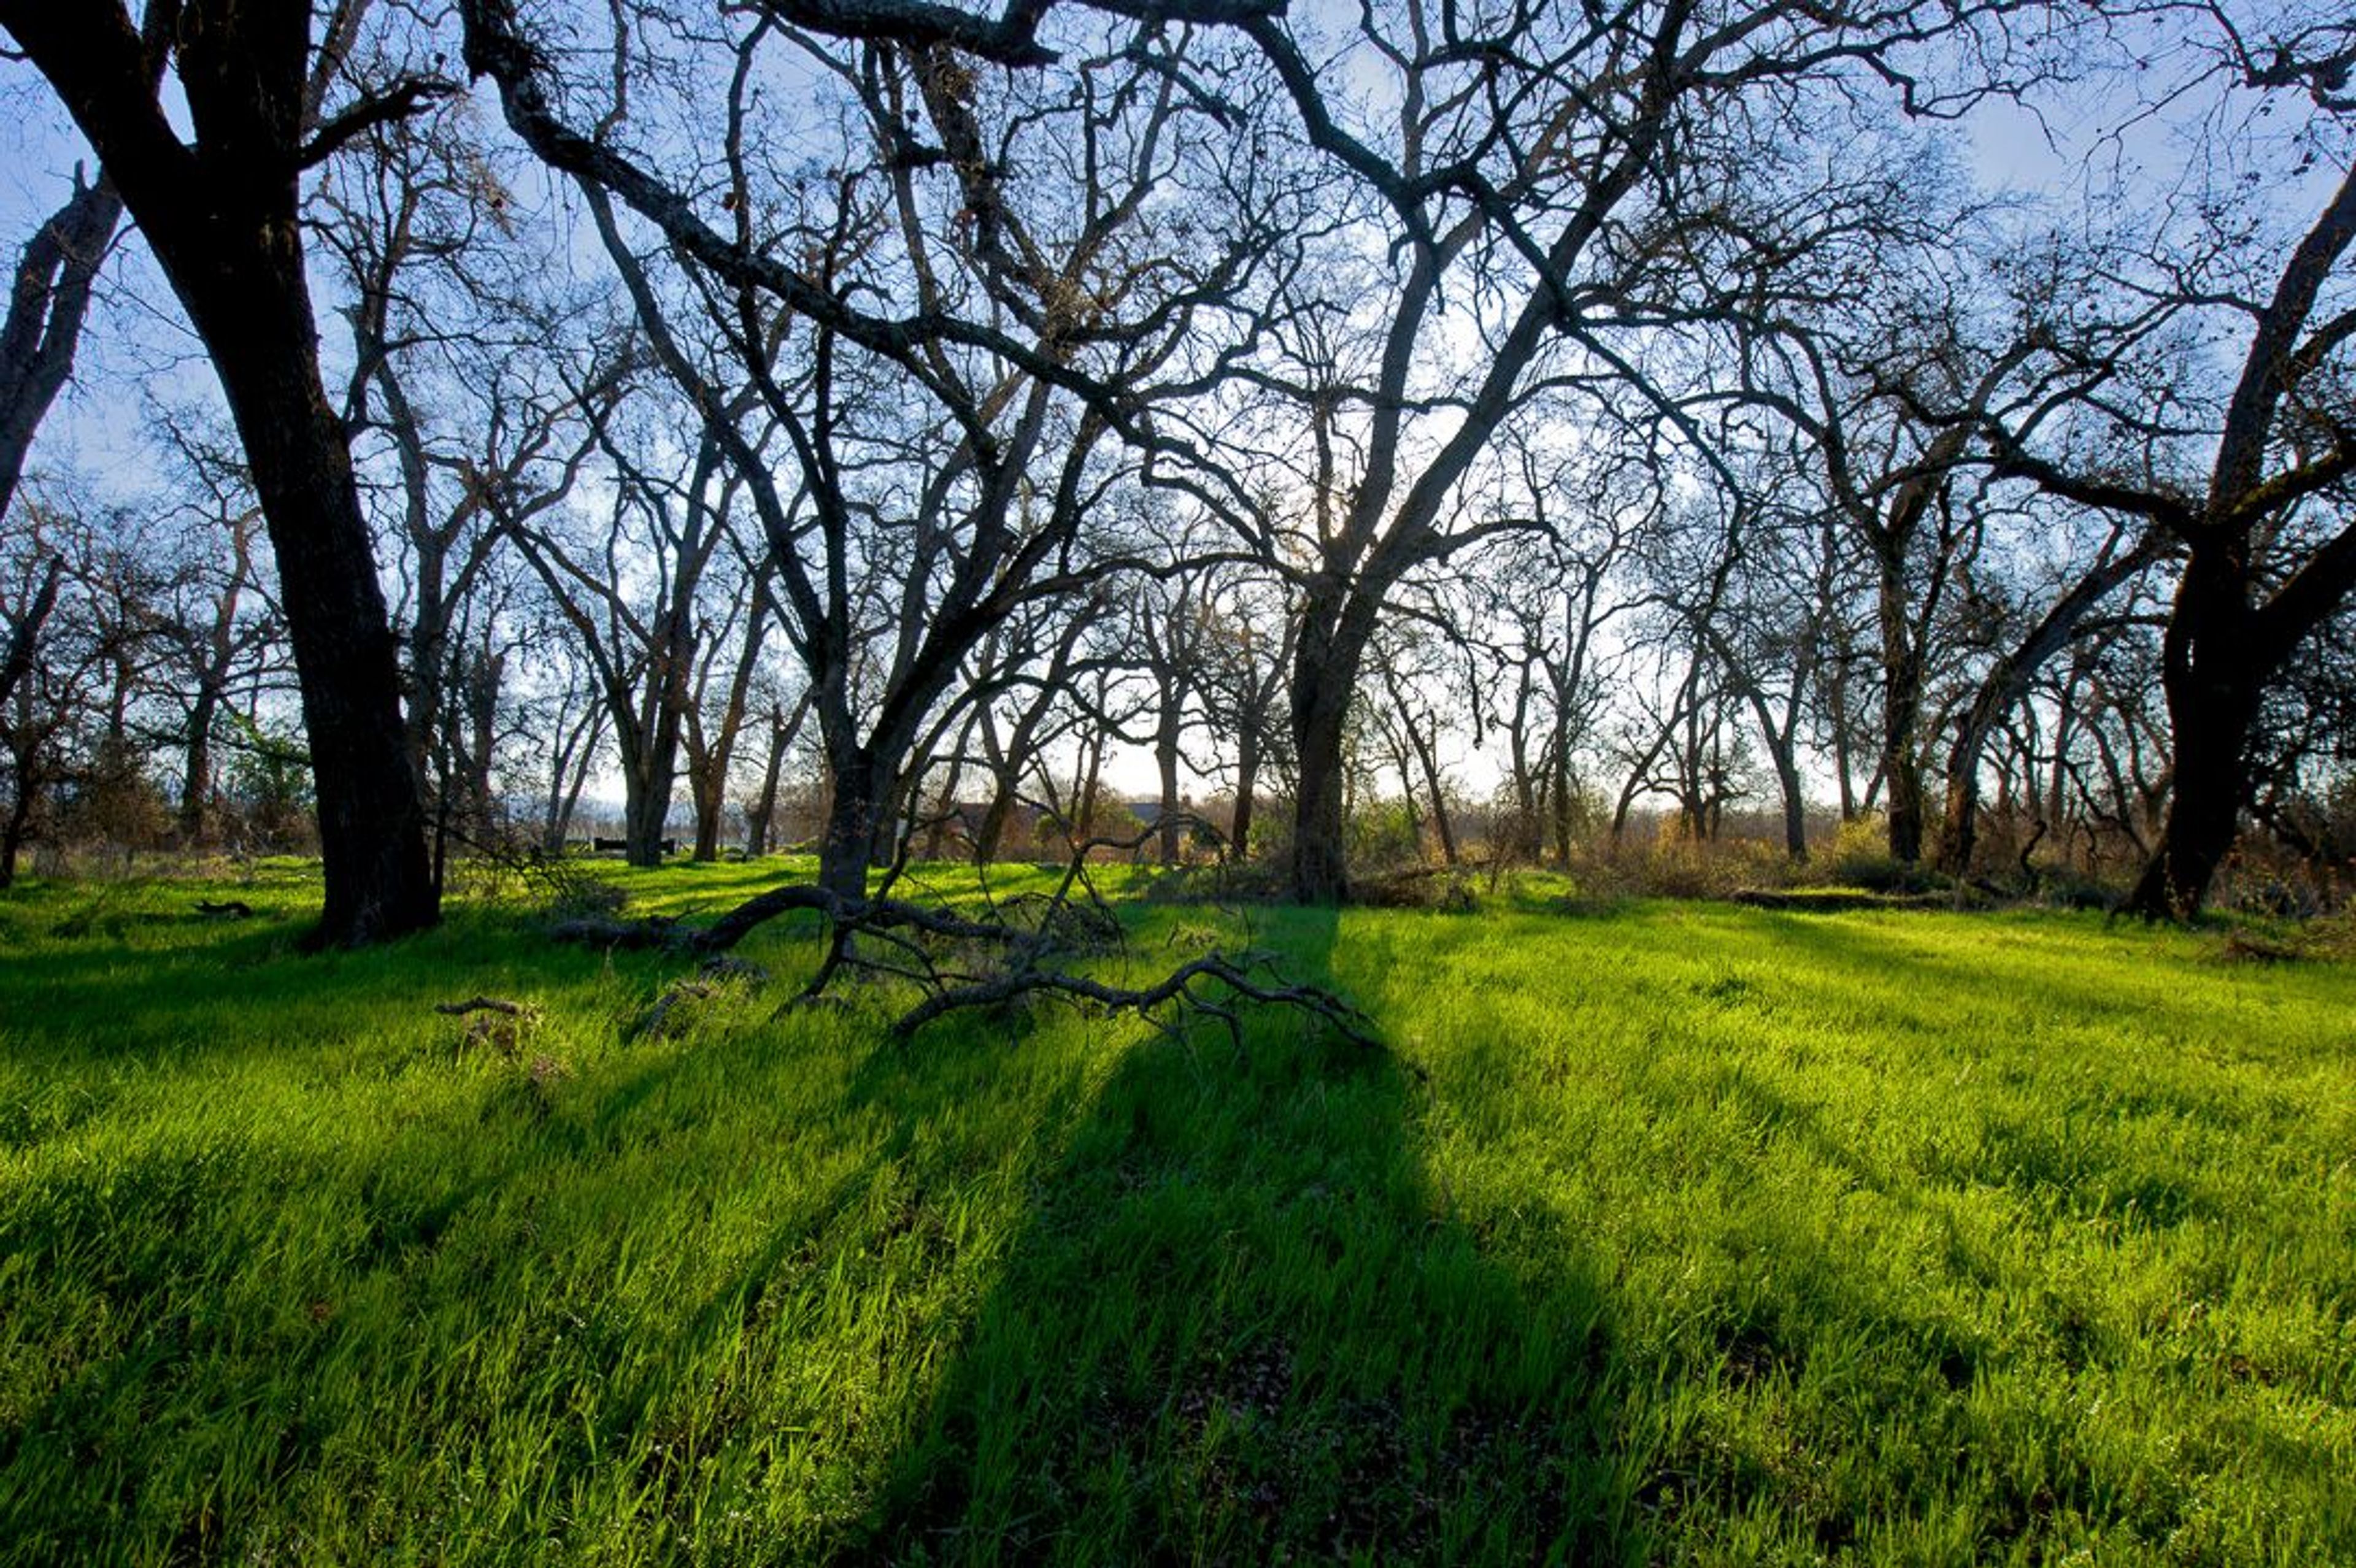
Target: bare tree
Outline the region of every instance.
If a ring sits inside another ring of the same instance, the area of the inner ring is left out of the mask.
[[[498,499],[500,527],[540,578],[553,607],[592,665],[625,780],[625,852],[633,865],[659,864],[705,632],[700,600],[705,577],[728,547],[742,486],[723,475],[719,445],[708,438],[694,443],[683,470],[670,472],[671,433],[651,397],[616,411],[598,410],[592,421],[599,453],[613,475],[605,516],[594,521],[579,509],[555,508],[535,518]]]
[[[2162,681],[2172,735],[2171,791],[2165,825],[2128,905],[2148,918],[2182,918],[2198,912],[2233,843],[2252,788],[2250,739],[2267,690],[2297,648],[2356,591],[2356,517],[2347,486],[2356,469],[2355,273],[2347,265],[2356,240],[2356,167],[2340,167],[2311,223],[2284,240],[2269,271],[2215,230],[2233,221],[2227,200],[2197,205],[2192,235],[2155,234],[2140,279],[2128,279],[2139,304],[2229,320],[2244,337],[2236,374],[2206,406],[2179,382],[2157,380],[2151,403],[2105,409],[2118,432],[2153,455],[2138,471],[2094,466],[1997,424],[1998,472],[2037,484],[2054,495],[2164,530],[2183,551],[2164,644]],[[2234,37],[2241,83],[2257,92],[2305,91],[2319,107],[2314,144],[2331,143],[2345,161],[2346,62],[2339,54],[2245,49]]]
[[[5,320],[0,320],[0,519],[7,516],[39,422],[70,378],[99,269],[112,243],[122,212],[122,199],[105,177],[87,184],[78,165],[70,196],[36,230],[21,253],[13,279]]]
[[[1234,799],[1226,834],[1227,857],[1239,861],[1252,854],[1257,809],[1266,773],[1290,771],[1290,752],[1284,722],[1285,686],[1291,666],[1299,623],[1278,583],[1262,577],[1232,571],[1223,573],[1206,606],[1204,693],[1205,712],[1214,735],[1224,738],[1232,752],[1231,765],[1224,756],[1207,771],[1224,776]]]
[[[1264,231],[1247,224],[1162,225],[1146,197],[1183,167],[1207,159],[1204,187],[1247,187],[1259,176],[1247,148],[1185,133],[1229,113],[1216,97],[1192,89],[1187,29],[1118,23],[1113,42],[1041,91],[1016,77],[989,83],[949,48],[950,14],[762,12],[727,37],[728,124],[712,217],[618,135],[626,109],[616,94],[601,136],[584,135],[558,114],[549,66],[498,0],[465,4],[468,64],[498,83],[509,123],[539,155],[580,184],[660,364],[744,486],[771,547],[787,641],[803,665],[830,773],[831,813],[821,847],[821,880],[841,898],[860,896],[901,796],[914,752],[968,655],[1023,602],[1080,588],[1104,571],[1081,525],[1125,466],[1117,447],[1183,461],[1141,411],[1203,380],[1217,313],[1268,246]],[[744,122],[765,103],[753,90],[780,51],[833,95],[845,139],[823,180],[776,166]],[[1007,179],[1020,150],[1058,176],[1034,192]],[[764,450],[773,438],[790,453],[798,490],[783,496]],[[659,253],[642,255],[620,229],[622,207],[661,241]],[[616,39],[616,81],[632,80],[628,39]],[[997,59],[1041,63],[1030,46]]]
[[[1301,544],[1304,624],[1290,690],[1300,773],[1291,880],[1297,897],[1328,902],[1344,891],[1340,753],[1357,671],[1389,593],[1405,577],[1511,522],[1469,501],[1502,427],[1525,417],[1535,398],[1582,392],[1599,407],[1662,394],[1630,335],[1708,311],[1727,254],[1807,248],[1803,224],[1843,222],[1837,203],[1791,203],[1773,177],[1786,138],[1811,111],[1860,93],[1878,72],[1916,113],[1940,114],[1992,90],[2008,64],[1995,37],[1976,58],[1993,69],[1946,96],[1929,79],[1920,51],[1936,37],[1974,27],[1995,8],[1945,5],[1695,7],[1676,0],[1609,9],[1532,8],[1477,22],[1455,7],[1416,3],[1363,12],[1354,33],[1321,65],[1286,24],[1266,17],[1243,24],[1275,68],[1311,145],[1366,198],[1365,222],[1378,225],[1387,262],[1366,278],[1341,272],[1355,298],[1331,315],[1363,325],[1369,343],[1345,364],[1303,335],[1286,389],[1320,432],[1313,478],[1320,528]],[[1348,428],[1334,432],[1324,411],[1349,409]],[[1371,249],[1355,229],[1344,243],[1359,257]],[[1348,437],[1344,460],[1333,460],[1332,434]]]
[[[326,113],[343,5],[318,43],[308,0],[155,0],[145,37],[116,0],[60,6],[43,0],[0,0],[0,22],[70,110],[165,272],[211,357],[241,436],[277,559],[317,789],[327,898],[315,941],[345,946],[427,927],[438,918],[417,784],[402,738],[395,654],[344,428],[322,383],[299,215],[301,176],[370,125],[408,112],[448,86],[423,75],[402,74],[357,92],[336,113]],[[184,142],[159,86],[169,69],[194,137]]]
[[[693,859],[706,863],[716,859],[727,797],[727,786],[738,741],[749,718],[764,644],[776,616],[770,590],[775,568],[764,559],[741,565],[723,601],[722,623],[707,630],[703,654],[695,670],[682,738],[694,822]]]

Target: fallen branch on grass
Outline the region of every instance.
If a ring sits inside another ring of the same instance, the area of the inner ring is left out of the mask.
[[[796,912],[816,913],[827,923],[830,937],[827,955],[797,1000],[806,1004],[822,998],[846,973],[914,985],[923,997],[894,1022],[892,1033],[903,1039],[948,1013],[1043,997],[1138,1016],[1168,1031],[1198,1016],[1218,1019],[1240,1045],[1241,1010],[1247,1005],[1285,1008],[1312,1018],[1360,1046],[1376,1044],[1371,1020],[1334,992],[1288,979],[1269,954],[1208,950],[1145,987],[1125,987],[1074,971],[1072,961],[1121,950],[1123,928],[1087,872],[1091,854],[1135,850],[1166,829],[1159,823],[1130,837],[1093,837],[1076,845],[1053,891],[996,901],[983,884],[981,912],[881,895],[845,899],[814,884],[787,884],[759,893],[700,928],[669,920],[573,919],[551,928],[556,939],[610,949],[661,948],[717,960],[769,921]],[[673,1008],[711,995],[709,979],[691,979],[665,996],[630,1032],[642,1035],[664,1027]]]
[[[1321,988],[1282,981],[1269,955],[1249,953],[1237,956],[1215,952],[1190,961],[1150,987],[1124,988],[1055,968],[1018,971],[936,991],[893,1024],[894,1036],[905,1039],[929,1022],[955,1010],[1000,1005],[1036,996],[1052,997],[1135,1014],[1173,1033],[1191,1016],[1219,1019],[1240,1051],[1242,1019],[1234,1004],[1238,1001],[1295,1008],[1323,1022],[1352,1043],[1373,1050],[1378,1046],[1370,1019],[1351,1003]]]
[[[1728,901],[1744,906],[1791,912],[1830,913],[1871,911],[1951,911],[1959,907],[1957,892],[1882,893],[1840,890],[1803,890],[1792,891],[1741,889],[1728,895]]]

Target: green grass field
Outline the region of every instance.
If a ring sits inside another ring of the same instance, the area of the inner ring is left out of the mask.
[[[687,961],[549,946],[521,909],[466,903],[441,932],[388,951],[306,959],[292,952],[314,885],[285,867],[239,891],[262,918],[213,923],[187,912],[218,884],[29,885],[0,901],[0,1559],[12,1563],[2356,1563],[2356,964],[2236,962],[2221,938],[2059,914],[1790,913],[1667,903],[1582,912],[1532,882],[1473,912],[1256,911],[1251,937],[1366,1007],[1388,1048],[1366,1052],[1280,1016],[1173,1040],[1126,1019],[967,1016],[886,1045],[887,999],[781,1011],[819,950],[809,927],[773,926],[744,948],[777,983],[714,997],[674,1037],[625,1040],[625,1028]],[[776,866],[626,874],[637,910],[724,907]],[[1135,972],[1167,965],[1226,916],[1128,899]],[[480,992],[541,1009],[510,1053],[432,1008]]]

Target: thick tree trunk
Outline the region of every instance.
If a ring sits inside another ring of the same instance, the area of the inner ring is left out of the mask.
[[[874,862],[889,814],[887,772],[865,751],[835,757],[830,762],[831,797],[820,843],[818,884],[840,899],[853,900],[865,897],[869,869]]]
[[[1787,744],[1771,745],[1771,752],[1779,784],[1786,854],[1794,863],[1805,863],[1809,858],[1806,832],[1804,790],[1793,748]]]
[[[2127,901],[2127,910],[2151,919],[2188,919],[2198,913],[2235,838],[2244,785],[2241,748],[2246,725],[2221,710],[2208,714],[2190,733],[2199,745],[2188,746],[2178,757],[2169,812],[2158,842]],[[2188,734],[2179,719],[2179,736]]]
[[[2173,738],[2173,789],[2160,837],[2125,908],[2147,919],[2189,919],[2200,912],[2214,877],[2233,845],[2244,799],[2248,738],[2266,676],[2253,617],[2243,596],[2245,567],[2197,549],[2189,559],[2165,637],[2163,681]]]
[[[691,769],[690,791],[694,811],[694,834],[691,859],[699,863],[711,863],[718,859],[719,839],[725,806],[726,759],[715,759],[716,765]]]
[[[1307,701],[1296,700],[1295,736],[1299,755],[1299,786],[1296,797],[1291,872],[1292,896],[1304,904],[1337,904],[1346,894],[1344,741],[1346,698],[1314,688],[1306,693]]]
[[[624,820],[625,858],[627,864],[642,868],[660,865],[663,854],[662,846],[672,801],[671,771],[647,760],[626,773]]]
[[[1326,604],[1312,602],[1305,608],[1291,685],[1291,715],[1299,773],[1292,849],[1291,893],[1301,903],[1334,905],[1347,896],[1344,742],[1348,712],[1365,653],[1373,635],[1378,603],[1366,593],[1328,589]]]
[[[425,849],[423,815],[402,728],[396,656],[340,422],[327,402],[312,350],[316,338],[291,214],[263,257],[227,279],[183,293],[209,347],[241,435],[277,560],[280,591],[298,675],[317,803],[326,889],[318,944],[353,946],[431,926],[440,912]]]

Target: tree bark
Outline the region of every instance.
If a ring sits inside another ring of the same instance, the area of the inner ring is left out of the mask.
[[[2197,913],[2235,837],[2244,794],[2247,741],[2269,668],[2259,653],[2255,622],[2244,596],[2245,566],[2230,552],[2195,549],[2189,559],[2165,636],[2163,682],[2173,737],[2173,786],[2161,834],[2125,907],[2148,919],[2188,919]]]
[[[209,828],[214,777],[210,741],[219,703],[219,693],[212,684],[205,681],[198,686],[191,709],[183,774],[182,796],[178,815],[178,831],[183,844],[193,847],[203,844]]]
[[[1164,868],[1176,867],[1180,857],[1180,834],[1177,820],[1180,805],[1178,735],[1175,727],[1166,719],[1157,731],[1155,752],[1160,787],[1158,846],[1160,863]]]
[[[1238,734],[1235,799],[1229,831],[1228,859],[1238,863],[1248,859],[1255,810],[1254,797],[1261,759],[1261,744],[1256,722],[1244,728]]]
[[[1879,551],[1879,619],[1881,645],[1883,691],[1880,769],[1887,788],[1887,843],[1892,859],[1910,865],[1921,859],[1926,813],[1917,737],[1922,692],[1922,651],[1911,634],[1901,542]]]
[[[1348,710],[1379,610],[1381,593],[1363,584],[1354,592],[1346,585],[1335,583],[1312,592],[1303,612],[1290,693],[1298,771],[1291,871],[1293,899],[1306,904],[1336,904],[1347,897],[1344,745]]]
[[[840,899],[862,899],[866,896],[868,871],[876,859],[882,833],[890,817],[888,783],[875,759],[862,750],[845,750],[830,757],[831,796],[820,842],[818,884]]]
[[[1293,897],[1301,903],[1336,905],[1346,896],[1348,887],[1344,852],[1344,741],[1349,682],[1333,678],[1331,669],[1312,674],[1305,666],[1295,680],[1294,730],[1299,753],[1291,873]]]

